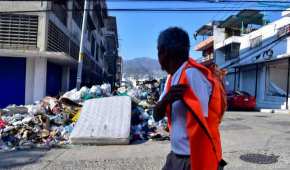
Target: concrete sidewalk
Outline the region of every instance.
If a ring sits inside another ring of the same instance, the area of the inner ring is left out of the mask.
[[[289,170],[290,168],[290,115],[253,112],[227,112],[221,126],[224,157],[224,159],[229,163],[225,170]],[[170,150],[170,145],[168,141],[158,142],[151,141],[139,144],[115,146],[69,146],[65,149],[37,150],[18,151],[6,153],[0,153],[0,169],[82,169],[86,169],[133,170],[157,170],[161,169],[167,154]]]

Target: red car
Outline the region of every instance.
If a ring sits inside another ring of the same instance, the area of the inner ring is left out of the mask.
[[[247,110],[254,110],[256,107],[256,98],[248,93],[244,91],[231,91],[227,93],[227,97],[228,107],[230,109]]]

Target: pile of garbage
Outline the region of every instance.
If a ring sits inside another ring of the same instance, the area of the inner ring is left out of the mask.
[[[78,120],[83,102],[88,99],[101,97],[110,96],[111,88],[109,84],[104,84],[100,86],[92,86],[91,88],[83,87],[78,91],[74,89],[66,93],[58,99],[53,97],[46,97],[32,105],[19,106],[11,105],[3,109],[0,109],[0,151],[7,151],[17,149],[21,149],[45,147],[46,148],[61,146],[69,143],[69,137],[77,120]]]
[[[96,85],[90,88],[82,87],[79,91],[75,89],[67,92],[59,98],[50,97],[46,97],[32,105],[19,106],[11,105],[3,109],[0,109],[0,151],[5,151],[26,148],[44,147],[48,148],[53,147],[58,147],[69,143],[69,137],[79,117],[83,102],[90,99],[113,96],[120,96],[127,95],[131,97],[132,101],[131,134],[131,141],[140,140],[146,140],[150,139],[157,140],[165,140],[169,139],[166,119],[156,123],[153,118],[153,108],[159,98],[160,92],[160,86],[158,81],[155,80],[151,81],[140,82],[134,87],[130,87],[122,86],[112,92],[110,84]]]
[[[131,88],[132,87],[122,87],[118,89],[117,95],[126,95],[130,96],[132,100],[131,133],[131,141],[142,140],[169,140],[169,137],[167,125],[167,120],[166,118],[158,122],[155,122],[153,116],[153,108],[157,102],[159,98],[161,91],[160,86],[160,82],[156,80],[137,82],[135,87]]]

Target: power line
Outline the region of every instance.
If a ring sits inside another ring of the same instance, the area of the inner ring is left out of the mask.
[[[273,1],[265,0],[259,0],[261,1],[257,0],[243,0],[245,1],[241,0],[222,0],[218,2],[225,2],[240,3],[283,3],[290,4],[290,2],[288,0],[286,1],[279,1],[271,0]]]
[[[258,2],[265,3],[281,3],[290,4],[290,1],[286,0],[284,1],[278,0],[280,1],[271,0],[273,1],[267,0],[106,0],[109,2],[189,2],[196,3],[200,2],[213,3],[260,3]]]
[[[266,3],[258,2],[258,4],[263,6],[266,7],[274,7],[285,8],[290,7],[290,6],[287,5],[289,4],[271,4],[273,3],[269,4],[271,3]]]
[[[213,16],[211,19],[211,21],[215,21],[213,20],[217,17],[222,13],[218,13],[218,14]],[[223,9],[227,9],[225,8],[230,4],[227,4],[223,6]],[[224,13],[223,15],[225,15]]]
[[[235,12],[243,10],[243,9],[238,8],[224,9],[217,9],[211,8],[213,9],[205,8],[111,8],[113,9],[108,9],[108,11],[114,11],[137,12]],[[273,12],[290,11],[290,10],[280,9],[248,9],[251,10],[266,11]]]
[[[229,9],[215,8],[172,8],[109,8],[106,10],[110,11],[119,12],[238,12],[245,9],[233,8]],[[10,11],[0,12],[0,14],[19,13],[31,13],[50,12],[54,12],[54,10],[27,10],[25,11]],[[290,11],[290,9],[246,9],[249,10],[255,10],[263,12],[275,12]],[[66,9],[66,11],[84,11],[82,10],[70,9]],[[93,9],[88,9],[89,11],[93,11]]]

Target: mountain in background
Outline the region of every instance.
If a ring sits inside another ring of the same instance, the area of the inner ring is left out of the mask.
[[[138,79],[149,78],[153,78],[158,79],[164,77],[166,74],[162,71],[158,61],[155,59],[143,57],[141,58],[137,58],[129,60],[125,60],[123,64],[123,71],[125,78],[128,77],[134,77]]]

